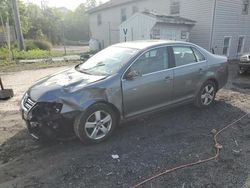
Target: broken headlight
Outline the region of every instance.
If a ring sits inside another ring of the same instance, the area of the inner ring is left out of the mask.
[[[48,115],[59,114],[61,112],[63,105],[60,103],[52,103],[40,102],[42,103],[37,103],[36,107],[34,108],[33,113],[35,115]]]

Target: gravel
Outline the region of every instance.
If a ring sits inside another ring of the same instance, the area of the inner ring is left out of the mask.
[[[191,105],[182,106],[150,115],[122,124],[108,141],[97,145],[91,145],[83,144],[76,140],[68,142],[52,143],[42,145],[33,141],[29,136],[19,113],[19,102],[23,93],[27,90],[30,85],[40,78],[52,73],[63,70],[67,67],[45,69],[8,73],[1,76],[6,87],[14,89],[16,96],[8,101],[0,101],[0,187],[51,187],[55,188],[72,187],[131,187],[144,179],[169,168],[203,159],[214,155],[213,131],[218,130],[250,111],[250,91],[246,85],[250,83],[250,76],[246,75],[239,77],[236,73],[237,68],[235,64],[230,64],[230,79],[228,85],[218,93],[215,104],[208,109],[200,110]],[[250,119],[247,117],[226,131],[220,136],[219,141],[223,148],[218,160],[190,168],[184,169],[164,176],[145,185],[144,187],[179,187],[184,188],[209,187],[246,188],[250,187]],[[111,155],[117,155],[120,159],[113,159]]]

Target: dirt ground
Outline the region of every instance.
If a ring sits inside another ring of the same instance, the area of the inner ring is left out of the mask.
[[[212,129],[218,130],[250,111],[250,75],[236,76],[237,65],[230,64],[230,79],[228,85],[218,93],[215,104],[208,109],[200,110],[191,105],[182,106],[128,122],[120,126],[109,140],[97,145],[90,145],[82,144],[77,140],[61,143],[52,143],[41,145],[33,141],[29,136],[19,113],[19,102],[23,93],[38,79],[67,67],[33,70],[1,74],[6,87],[13,88],[15,92],[15,97],[8,101],[0,101],[0,187],[6,188],[33,187],[51,187],[55,188],[72,187],[131,187],[142,180],[166,169],[190,162],[200,160],[214,155]],[[236,188],[250,188],[250,115],[220,135],[219,141],[223,146],[219,159],[194,167],[181,170],[164,176],[145,185],[144,187],[160,188],[164,187],[197,188],[201,187]],[[119,155],[119,159],[112,159],[113,154]]]

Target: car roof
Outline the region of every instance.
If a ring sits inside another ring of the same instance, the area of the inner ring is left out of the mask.
[[[190,43],[180,41],[166,40],[141,40],[139,41],[128,42],[120,43],[113,45],[115,47],[122,47],[127,48],[140,49],[140,50],[149,48],[150,47],[165,45],[178,44],[192,44]]]

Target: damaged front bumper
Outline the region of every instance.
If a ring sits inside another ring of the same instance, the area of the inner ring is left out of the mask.
[[[74,119],[78,116],[79,112],[75,111],[65,113],[61,113],[62,108],[63,104],[58,103],[38,102],[38,103],[34,101],[26,94],[23,98],[21,102],[21,111],[23,120],[25,121],[29,132],[31,136],[37,140],[51,139],[62,140],[71,138],[75,136],[73,127]]]

